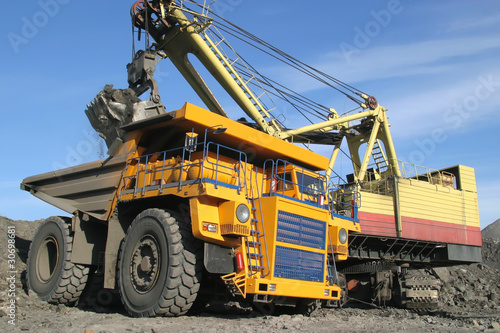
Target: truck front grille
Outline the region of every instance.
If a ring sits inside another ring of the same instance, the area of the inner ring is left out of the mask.
[[[289,248],[281,246],[276,246],[275,266],[274,271],[274,276],[283,278],[319,282],[324,280],[324,267],[325,259],[324,254]]]
[[[282,211],[278,211],[277,232],[277,241],[279,241],[291,244],[325,250],[326,238],[326,222]]]

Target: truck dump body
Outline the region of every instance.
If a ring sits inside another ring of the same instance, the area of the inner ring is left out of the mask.
[[[126,157],[122,157],[110,158],[68,168],[29,177],[23,180],[21,185],[21,189],[28,191],[35,196],[71,214],[77,211],[84,212],[100,220],[106,220],[116,196],[116,192],[120,182],[123,170],[126,164]]]
[[[219,135],[217,139],[223,144],[239,148],[248,152],[254,163],[261,163],[269,158],[278,156],[296,163],[300,163],[313,170],[325,170],[328,165],[328,159],[303,148],[265,134],[260,131],[218,115],[188,103],[186,103],[183,108],[122,127],[128,133],[154,133],[150,136],[160,139],[155,135],[160,132],[164,133],[168,132],[170,136],[181,135],[191,131],[204,132],[206,128],[213,126],[221,126],[227,129],[224,135]],[[113,206],[127,162],[127,150],[123,150],[121,155],[68,168],[29,177],[23,180],[21,189],[28,191],[37,197],[71,214],[77,211],[83,212],[101,220],[106,220]],[[143,145],[150,145],[140,139],[149,140],[141,134],[136,139]],[[137,148],[128,147],[128,153]],[[302,162],[297,156],[306,157]]]
[[[203,133],[207,128],[219,126],[226,129],[223,135],[218,135],[217,138],[218,143],[248,152],[253,162],[261,163],[270,158],[275,158],[279,156],[293,163],[298,163],[312,170],[324,170],[328,168],[328,159],[309,150],[268,135],[258,130],[214,113],[202,108],[189,103],[186,103],[182,108],[168,113],[166,115],[154,117],[125,126],[124,129],[130,132],[139,129],[157,130],[168,131],[174,133],[184,133],[193,131],[197,133]]]

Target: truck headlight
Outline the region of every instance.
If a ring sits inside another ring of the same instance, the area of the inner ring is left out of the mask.
[[[344,228],[340,229],[339,234],[339,240],[341,244],[345,244],[347,241],[347,232]]]
[[[246,205],[242,204],[241,204],[237,207],[236,212],[236,216],[239,222],[244,223],[248,221],[250,217],[250,213],[249,209]]]

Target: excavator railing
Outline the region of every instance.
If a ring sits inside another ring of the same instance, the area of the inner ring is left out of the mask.
[[[190,4],[198,6],[202,8],[201,16],[208,16],[210,13],[210,6],[216,2],[216,0],[203,0],[203,4],[200,3],[192,0],[177,0],[174,2],[177,2],[180,9],[189,11],[190,9],[186,6]]]
[[[203,29],[198,32],[209,48],[214,54],[218,60],[228,72],[236,85],[240,87],[244,94],[263,118],[277,130],[279,130],[281,126],[277,123],[277,119],[270,113],[277,108],[276,105],[262,85],[260,81],[254,73],[240,56],[226,41],[226,40],[215,26],[211,25],[209,29]],[[231,57],[227,54],[230,52],[234,55]]]
[[[414,164],[409,163],[398,160],[401,172],[403,178],[416,180],[419,181],[427,182],[433,185],[439,185],[452,188],[456,188],[456,176],[450,172],[442,171],[421,166]]]

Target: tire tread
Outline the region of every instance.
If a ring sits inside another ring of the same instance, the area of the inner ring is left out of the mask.
[[[200,243],[193,235],[191,229],[191,224],[178,213],[170,210],[152,208],[144,211],[137,216],[129,227],[127,233],[128,234],[141,219],[145,217],[152,217],[161,223],[167,235],[169,256],[169,263],[168,276],[161,294],[156,305],[152,308],[146,311],[139,313],[127,307],[125,302],[123,302],[129,314],[135,317],[143,317],[164,316],[171,317],[180,316],[186,314],[191,307],[196,297],[198,291],[201,278],[201,261],[196,259],[199,255],[200,247]],[[123,253],[124,241],[119,252]],[[122,290],[120,290],[120,294],[123,300]],[[119,261],[118,269],[120,270],[121,265]],[[117,276],[121,276],[120,271]],[[119,260],[122,261],[121,255]]]
[[[30,268],[30,256],[34,254],[33,244],[35,239],[43,232],[43,226],[48,223],[56,223],[61,230],[63,239],[62,254],[63,265],[61,273],[59,277],[53,277],[58,279],[53,291],[46,296],[39,298],[52,304],[59,304],[74,305],[78,300],[86,284],[89,272],[89,267],[81,264],[75,264],[71,262],[73,238],[71,234],[69,225],[70,219],[59,217],[50,217],[40,226],[35,235],[33,241],[30,245],[28,257],[28,271]],[[27,284],[29,289],[33,290],[29,275],[27,273]]]

